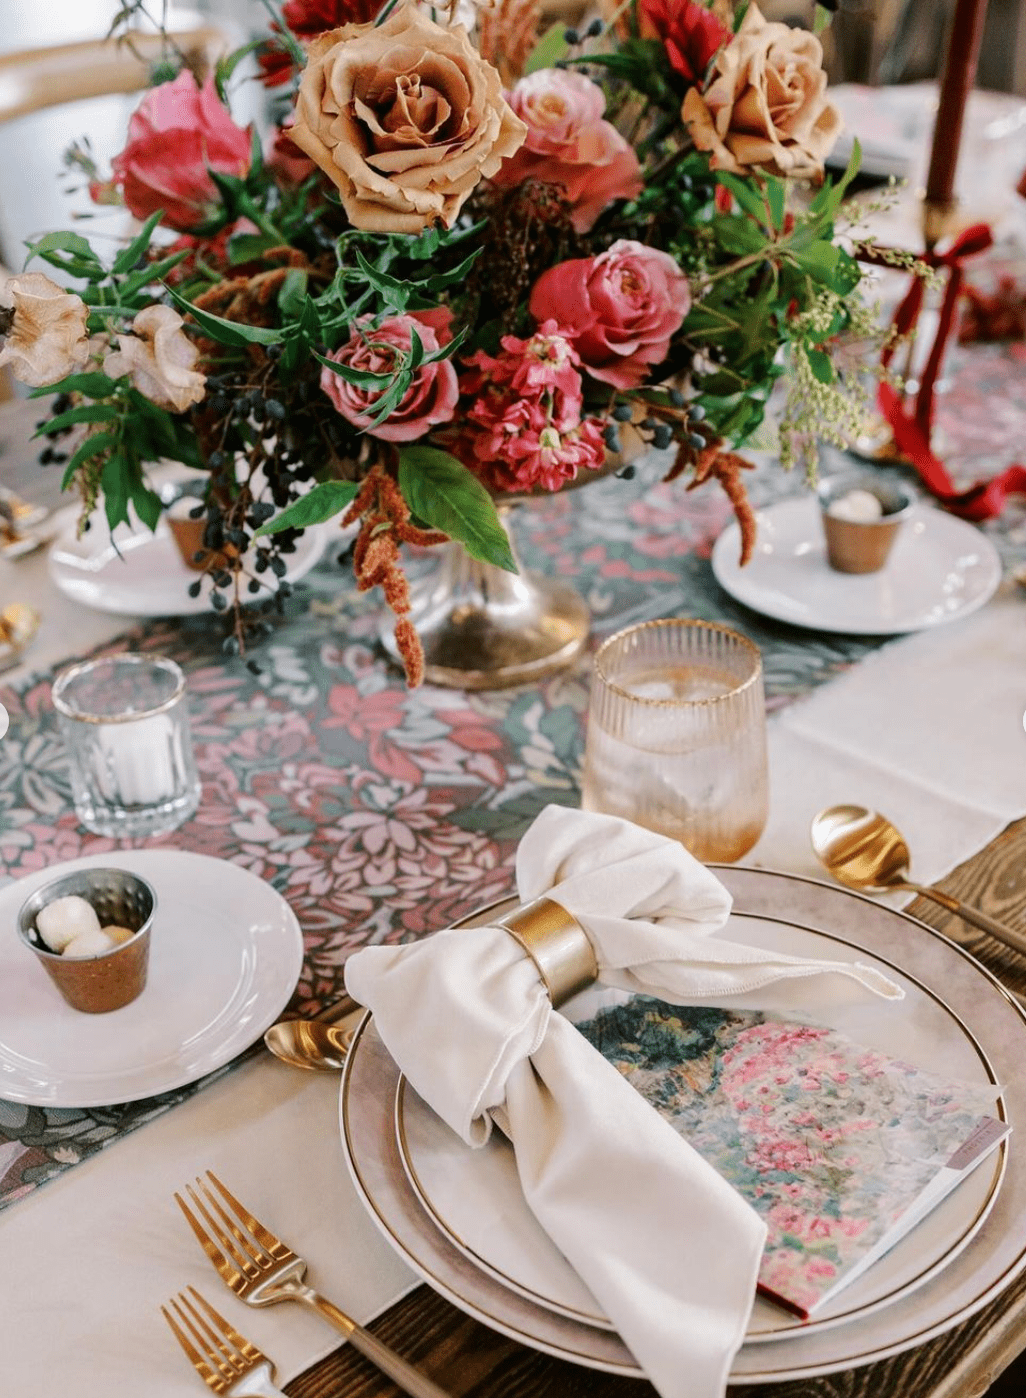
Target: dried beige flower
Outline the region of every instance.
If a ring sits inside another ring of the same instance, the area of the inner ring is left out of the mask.
[[[697,149],[712,152],[711,167],[741,175],[760,169],[786,176],[821,179],[825,161],[842,129],[841,113],[826,99],[827,77],[822,67],[822,44],[812,32],[765,20],[755,3],[750,5],[738,32],[719,54],[712,83],[703,95],[695,86],[687,92],[681,113]]]
[[[9,278],[0,290],[0,301],[8,307],[11,313],[5,344],[0,351],[0,366],[7,365],[18,380],[32,387],[51,386],[83,366],[89,354],[86,324],[88,309],[80,297],[63,289],[43,273],[24,273]]]
[[[119,349],[108,352],[103,363],[104,372],[114,379],[129,374],[135,388],[157,406],[180,412],[203,399],[205,392],[205,375],[195,370],[200,351],[184,332],[182,316],[169,307],[155,304],[138,312],[133,321],[130,334],[117,335]]]
[[[337,184],[347,214],[357,229],[386,233],[415,233],[439,221],[450,227],[473,189],[522,144],[527,129],[504,101],[499,73],[476,52],[463,27],[443,28],[407,4],[381,25],[346,25],[325,34],[311,45],[297,100],[297,119],[289,135]]]

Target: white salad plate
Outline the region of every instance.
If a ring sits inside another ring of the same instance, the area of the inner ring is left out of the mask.
[[[49,554],[50,575],[58,588],[71,599],[98,611],[135,616],[182,616],[202,614],[211,610],[212,581],[209,576],[189,569],[184,562],[165,519],[161,517],[154,532],[144,525],[118,525],[112,534],[101,516],[94,516],[92,527],[82,538],[76,537],[80,511],[75,507],[61,512],[55,523],[57,532]],[[284,578],[293,583],[305,576],[320,560],[331,536],[324,527],[305,530],[297,540],[295,553],[285,556],[288,567]],[[257,601],[274,593],[274,578],[269,573],[260,593],[244,595],[247,601]],[[189,596],[189,586],[201,579],[199,596]]]
[[[396,1118],[402,1078],[367,1017],[350,1053],[341,1094],[341,1133],[349,1167],[363,1201],[385,1236],[415,1270],[458,1307],[529,1346],[596,1368],[637,1375],[640,1371],[586,1290],[533,1221],[498,1142],[496,1150],[473,1152],[444,1130],[407,1086]],[[958,946],[913,919],[854,893],[798,877],[757,870],[724,868],[716,870],[735,898],[729,936],[776,950],[874,963],[904,986],[907,998],[897,1004],[863,1003],[830,1013],[829,1023],[855,1040],[942,1074],[1002,1087],[995,1111],[1016,1126],[1026,1122],[1026,1086],[1018,1066],[1026,1046],[1026,1016],[993,977]],[[760,1298],[730,1376],[734,1382],[778,1382],[853,1368],[922,1344],[975,1313],[1026,1267],[1026,1158],[1006,1142],[885,1257],[804,1324]],[[588,1018],[599,1005],[595,990],[565,1008]]]
[[[740,532],[734,521],[718,537],[712,552],[712,570],[718,582],[730,596],[759,614],[805,628],[852,635],[900,634],[925,629],[959,619],[982,607],[996,591],[1002,576],[1002,563],[991,541],[974,525],[929,506],[919,505],[899,533],[885,566],[876,573],[856,575],[834,571],[827,563],[818,500],[812,494],[786,500],[756,512],[757,534],[753,558],[743,567],[739,564]]]
[[[285,1007],[299,979],[303,953],[301,929],[289,904],[267,883],[235,863],[176,850],[126,850],[62,863],[10,883],[0,890],[0,1098],[47,1107],[96,1107],[128,1102],[182,1087],[215,1070],[255,1042]],[[147,982],[139,998],[112,1013],[88,1014],[71,1009],[17,933],[18,912],[27,897],[42,885],[81,868],[121,867],[148,880],[157,895]]]

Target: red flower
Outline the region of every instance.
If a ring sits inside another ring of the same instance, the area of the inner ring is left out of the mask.
[[[704,5],[687,0],[639,0],[638,9],[642,36],[649,38],[657,38],[663,43],[671,66],[689,84],[700,83],[716,51],[732,37],[726,26]]]
[[[211,77],[200,88],[191,72],[183,70],[172,82],[151,88],[130,120],[128,144],[112,162],[113,179],[122,190],[125,204],[136,218],[143,219],[162,208],[164,225],[185,233],[217,213],[222,199],[209,171],[243,177],[249,171],[251,147],[250,132],[237,126],[218,96]]]
[[[374,20],[384,0],[287,0],[282,9],[283,18],[290,31],[300,40],[312,39],[325,32],[349,23],[363,24]],[[278,38],[273,38],[261,53],[259,59],[263,71],[262,79],[266,86],[280,85],[288,81],[293,71],[293,58]],[[276,23],[272,28],[278,30]]]

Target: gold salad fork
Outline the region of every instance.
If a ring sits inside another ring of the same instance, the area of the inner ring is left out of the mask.
[[[284,1301],[298,1301],[317,1312],[343,1334],[350,1343],[413,1398],[448,1398],[444,1391],[305,1282],[306,1262],[247,1211],[212,1171],[206,1171],[206,1181],[197,1178],[194,1187],[186,1186],[189,1203],[177,1192],[174,1197],[208,1258],[228,1287],[247,1303],[257,1307]]]
[[[185,1353],[204,1382],[217,1394],[230,1398],[288,1398],[274,1383],[274,1368],[270,1360],[251,1342],[245,1339],[195,1288],[189,1287],[188,1294],[181,1292],[161,1308],[161,1312]]]

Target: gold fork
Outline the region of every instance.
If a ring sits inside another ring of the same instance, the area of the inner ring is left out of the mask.
[[[274,1368],[270,1360],[251,1342],[247,1340],[190,1285],[188,1294],[181,1292],[161,1309],[163,1316],[199,1375],[214,1393],[232,1398],[288,1398],[274,1383]]]
[[[229,1288],[250,1305],[261,1306],[284,1301],[299,1301],[314,1310],[340,1331],[350,1343],[413,1398],[448,1398],[444,1391],[305,1282],[306,1262],[247,1211],[212,1171],[205,1172],[209,1185],[201,1178],[185,1189],[192,1206],[177,1192],[174,1197],[208,1258]]]

